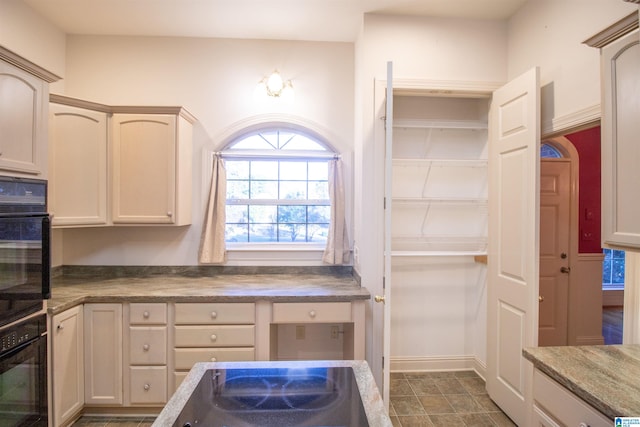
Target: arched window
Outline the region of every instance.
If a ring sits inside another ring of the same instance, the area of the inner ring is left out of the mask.
[[[558,149],[551,145],[547,143],[543,143],[541,146],[541,150],[540,155],[541,158],[562,158],[563,156],[562,154]]]
[[[326,243],[330,222],[330,200],[328,182],[328,162],[338,156],[329,146],[310,134],[294,130],[281,128],[268,128],[242,135],[231,142],[223,151],[227,179],[225,241],[229,243]]]

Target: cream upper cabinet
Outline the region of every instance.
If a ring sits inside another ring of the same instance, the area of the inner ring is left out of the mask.
[[[637,196],[637,190],[640,183],[640,169],[637,164],[640,157],[640,145],[637,138],[640,133],[640,102],[640,38],[638,30],[638,13],[629,16],[586,42],[592,46],[601,48],[602,100],[602,239],[602,246],[629,248],[640,248],[640,201]]]
[[[77,306],[55,316],[51,318],[50,332],[52,336],[51,342],[52,354],[51,358],[52,366],[50,373],[52,380],[53,426],[64,425],[80,412],[84,405],[84,389],[83,330],[83,306]]]
[[[191,187],[192,119],[182,110],[172,114],[114,114],[112,124],[112,220],[114,224],[162,224],[187,225],[191,223]]]
[[[57,80],[57,77],[12,53],[0,47],[0,136],[0,170],[13,175],[46,178],[47,166],[47,138],[46,131],[48,83]]]
[[[53,216],[53,226],[93,226],[106,225],[108,221],[107,212],[107,140],[108,112],[98,111],[55,103],[51,103],[49,110],[50,170],[49,177],[49,210]]]

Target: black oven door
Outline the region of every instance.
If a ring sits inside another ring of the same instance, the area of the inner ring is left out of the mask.
[[[46,335],[42,335],[14,349],[0,358],[0,427],[34,426],[47,427],[47,398]]]
[[[6,324],[43,309],[43,300],[50,297],[50,217],[46,214],[0,214],[0,325]]]

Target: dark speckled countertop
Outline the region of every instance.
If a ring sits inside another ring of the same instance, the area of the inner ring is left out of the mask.
[[[284,269],[277,272],[244,271],[240,274],[222,274],[202,275],[201,271],[196,274],[192,271],[161,271],[121,274],[99,271],[94,274],[65,274],[54,279],[52,285],[52,297],[47,302],[48,314],[56,314],[81,303],[102,302],[248,302],[263,300],[275,302],[334,301],[343,301],[366,300],[371,298],[369,291],[360,285],[354,276],[343,271],[310,269]]]
[[[610,345],[608,346],[579,346],[527,348],[523,350],[524,357],[533,362],[534,366],[565,387],[611,419],[617,416],[640,417],[640,345]]]

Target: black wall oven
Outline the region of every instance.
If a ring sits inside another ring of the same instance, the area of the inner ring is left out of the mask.
[[[41,314],[3,328],[0,332],[0,427],[24,427],[29,426],[46,427],[48,423],[47,390],[47,353],[46,315]]]
[[[46,207],[47,181],[0,176],[0,326],[10,323],[42,309],[44,300],[50,297],[50,220]]]
[[[47,212],[47,182],[42,180],[0,176],[0,427],[47,426],[47,342],[46,317],[43,313],[44,301],[50,297],[50,237],[51,231],[50,218]]]

